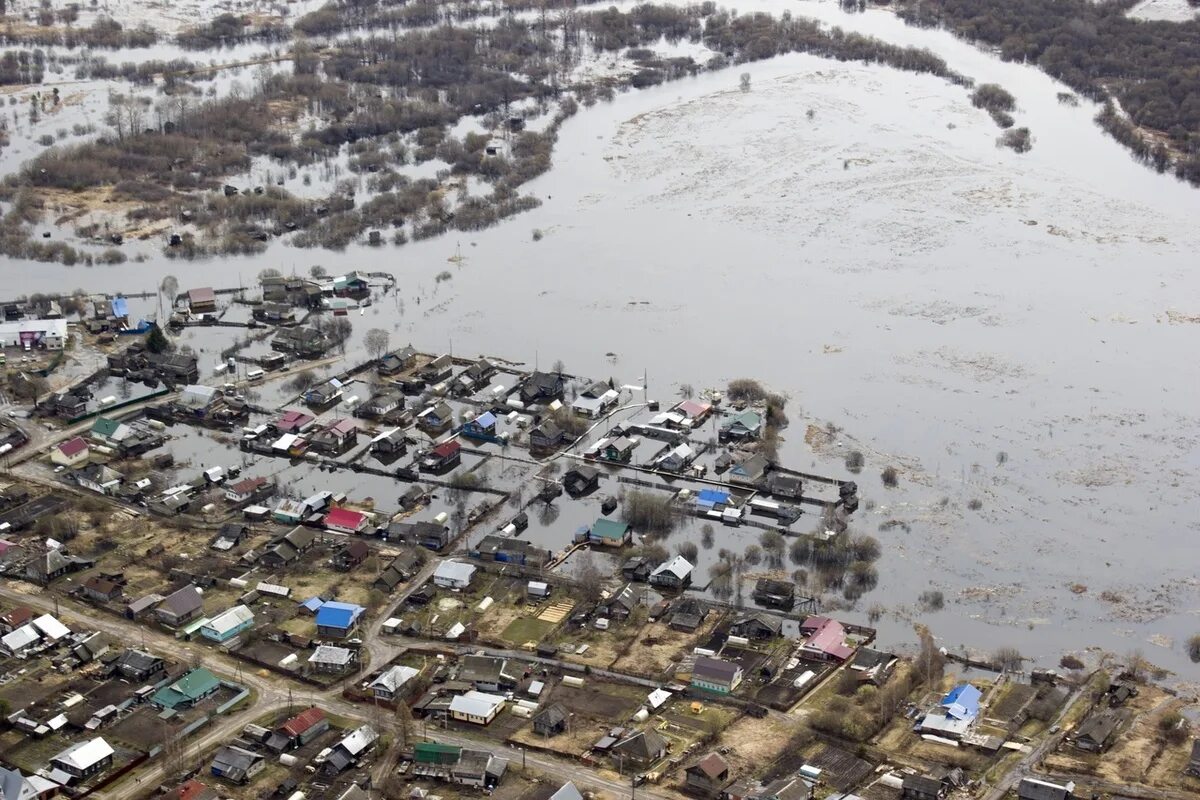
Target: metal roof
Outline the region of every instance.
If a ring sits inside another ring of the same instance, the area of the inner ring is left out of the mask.
[[[504,697],[472,690],[453,698],[450,705],[451,714],[457,713],[469,716],[487,718],[506,702]]]
[[[74,769],[84,771],[115,753],[113,749],[101,736],[89,741],[77,743],[64,750],[52,758],[51,762],[57,762]]]
[[[223,635],[245,624],[253,621],[255,615],[246,605],[237,605],[213,618],[203,627],[219,635]]]
[[[354,604],[332,601],[323,604],[317,611],[316,618],[316,625],[324,627],[331,627],[343,629],[349,629],[366,610],[362,607]]]

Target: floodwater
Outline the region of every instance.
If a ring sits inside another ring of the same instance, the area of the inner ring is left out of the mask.
[[[928,47],[975,80],[999,82],[1017,97],[1016,122],[1033,130],[1034,150],[1022,156],[994,146],[998,130],[962,89],[932,77],[792,55],[627,94],[582,112],[562,127],[553,170],[527,186],[544,204],[493,229],[393,247],[304,252],[275,241],[263,256],[190,263],[171,262],[152,249],[147,263],[88,269],[0,261],[0,274],[24,293],[78,286],[93,290],[152,291],[163,274],[175,273],[181,286],[245,284],[261,269],[387,270],[398,275],[398,289],[357,316],[350,356],[361,355],[362,333],[374,326],[428,351],[498,355],[626,383],[648,382],[650,397],[669,399],[684,381],[699,389],[754,376],[791,397],[782,461],[797,468],[836,473],[843,453],[859,448],[867,457],[859,482],[866,502],[853,527],[883,542],[879,587],[844,616],[861,621],[872,602],[888,609],[879,623],[885,645],[909,642],[914,619],[928,623],[948,648],[1015,646],[1044,664],[1093,644],[1121,654],[1137,648],[1185,680],[1196,674],[1182,652],[1183,640],[1200,629],[1200,581],[1192,543],[1199,520],[1195,340],[1200,328],[1200,278],[1194,271],[1200,192],[1136,164],[1093,124],[1094,105],[1060,103],[1065,88],[1030,67],[1005,63],[942,32],[906,28],[886,10],[845,16],[832,2],[738,4],[813,16],[898,43]],[[829,421],[843,429],[821,453],[804,443],[805,425]],[[926,588],[945,591],[946,610],[922,615],[915,601]],[[877,476],[885,464],[900,467],[900,487],[886,490]],[[750,91],[738,90],[740,72],[750,73]]]

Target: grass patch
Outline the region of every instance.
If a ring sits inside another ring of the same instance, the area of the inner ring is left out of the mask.
[[[517,647],[529,642],[538,642],[554,628],[553,624],[536,618],[523,616],[514,619],[504,630],[500,637]]]

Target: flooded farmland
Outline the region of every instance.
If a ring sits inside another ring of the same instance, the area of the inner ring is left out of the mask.
[[[997,127],[960,86],[894,69],[791,55],[627,93],[583,111],[562,126],[551,171],[525,186],[543,205],[483,232],[449,235],[399,247],[300,250],[275,240],[263,255],[175,263],[144,242],[145,262],[84,268],[0,260],[0,272],[12,294],[63,290],[153,292],[164,274],[176,274],[181,286],[249,284],[262,268],[391,271],[398,288],[358,315],[348,357],[363,357],[362,335],[373,326],[423,350],[502,356],[635,384],[647,377],[649,396],[670,399],[682,383],[714,387],[751,375],[790,397],[781,460],[799,468],[844,474],[841,458],[855,448],[867,454],[859,482],[865,503],[851,524],[881,539],[880,583],[846,618],[866,617],[868,604],[882,604],[882,642],[910,642],[912,621],[924,621],[949,647],[1014,647],[1046,664],[1071,648],[1142,649],[1151,660],[1189,677],[1181,642],[1200,628],[1200,572],[1190,545],[1200,517],[1195,369],[1190,360],[1200,321],[1196,190],[1137,165],[1093,124],[1094,106],[1058,100],[1065,89],[1034,69],[1001,61],[937,31],[907,29],[885,10],[845,16],[833,2],[745,5],[813,17],[899,43],[928,47],[965,75],[1002,85],[1017,98],[1016,120],[1034,133],[1033,150],[1022,155],[996,146]],[[291,477],[298,492],[327,488],[381,496],[399,493],[384,480],[300,465]],[[202,354],[201,375],[209,376],[231,334],[220,329],[193,329],[183,339]],[[585,519],[564,516],[529,533],[560,546]],[[922,613],[917,596],[930,588],[946,593],[945,611]],[[888,464],[900,469],[898,488],[884,488],[878,474]]]

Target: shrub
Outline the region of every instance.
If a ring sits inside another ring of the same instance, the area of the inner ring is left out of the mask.
[[[895,488],[898,484],[898,472],[895,467],[889,466],[883,469],[881,473],[881,480],[885,487],[890,488]]]
[[[848,471],[854,474],[860,473],[865,463],[865,456],[859,451],[855,450],[846,455],[845,466]]]
[[[1200,634],[1197,634],[1190,637],[1187,641],[1187,650],[1189,657],[1193,662],[1200,663]]]
[[[669,496],[642,490],[635,490],[627,494],[622,506],[622,518],[636,530],[647,534],[664,534],[673,529],[676,521],[675,510]]]
[[[943,609],[945,604],[945,600],[943,592],[939,590],[926,590],[919,596],[918,600],[923,609],[927,611],[938,611]]]

